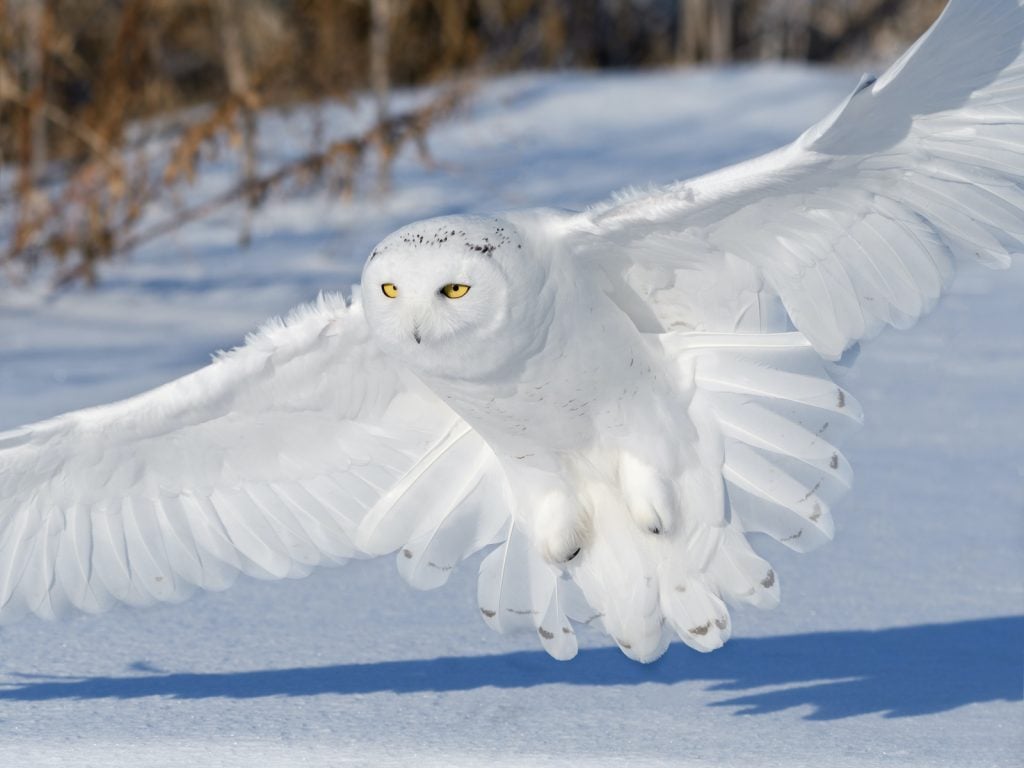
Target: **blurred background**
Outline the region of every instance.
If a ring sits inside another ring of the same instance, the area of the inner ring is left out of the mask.
[[[431,163],[427,137],[432,126],[466,101],[486,75],[525,69],[645,68],[774,60],[850,63],[889,61],[937,17],[944,0],[499,0],[0,0],[0,280],[17,286],[45,267],[52,286],[95,283],[98,264],[229,206],[240,206],[252,213],[269,197],[319,184],[340,196],[389,193],[392,161],[405,144],[414,147],[425,164]],[[270,157],[257,135],[260,112],[319,103],[367,107],[370,117],[359,122],[314,120],[300,152]],[[232,156],[233,182],[197,201],[188,191],[205,163]],[[426,85],[417,100],[395,100],[395,90]],[[249,242],[251,215],[239,221],[239,242]]]
[[[788,143],[848,96],[863,71],[881,72],[939,14],[944,0],[0,0],[0,430],[130,396],[193,371],[266,320],[326,291],[349,291],[376,241],[408,222],[437,215],[591,203],[626,185],[661,184],[707,172]],[[1019,322],[1024,262],[1008,272],[965,268],[941,307],[910,333],[886,333],[867,346],[844,382],[863,405],[869,424],[845,449],[857,475],[854,493],[838,511],[836,543],[810,555],[771,549],[786,596],[776,612],[737,611],[734,644],[707,658],[677,648],[658,666],[631,665],[580,626],[585,652],[568,667],[543,658],[531,633],[495,636],[479,619],[474,560],[456,570],[446,589],[417,593],[405,587],[389,557],[274,583],[249,581],[187,602],[55,624],[27,621],[0,630],[0,765],[170,765],[380,765],[525,764],[529,765],[1020,766],[1024,748],[1019,687],[1024,604],[1024,398],[1024,335]],[[331,372],[330,385],[351,386],[344,368]]]

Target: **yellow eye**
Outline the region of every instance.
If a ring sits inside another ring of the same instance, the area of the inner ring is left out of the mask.
[[[381,285],[382,291],[386,297],[391,298],[396,298],[398,294],[398,289],[396,285],[391,283],[385,283]]]
[[[447,284],[441,288],[441,293],[449,299],[457,299],[466,295],[470,289],[470,285],[460,284]]]

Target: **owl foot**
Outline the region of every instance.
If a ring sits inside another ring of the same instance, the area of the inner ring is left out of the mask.
[[[619,475],[620,485],[624,500],[632,518],[639,527],[653,534],[658,535],[670,532],[674,522],[674,511],[678,506],[678,495],[673,484],[660,476],[653,467],[628,453],[624,453],[620,460]]]
[[[573,497],[561,491],[554,491],[548,493],[541,501],[536,510],[534,529],[537,545],[544,558],[552,564],[561,565],[572,561],[578,557],[585,542],[587,529],[585,509]]]

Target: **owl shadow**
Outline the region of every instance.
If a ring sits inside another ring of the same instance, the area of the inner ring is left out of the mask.
[[[1022,698],[1024,615],[870,631],[827,632],[760,638],[738,638],[716,653],[704,656],[676,644],[657,662],[644,666],[628,660],[615,648],[585,648],[571,664],[556,662],[537,650],[493,655],[218,673],[157,673],[150,667],[134,665],[135,676],[75,679],[28,679],[0,686],[0,700],[119,699],[159,696],[187,699],[335,695],[466,691],[489,686],[510,689],[547,685],[592,686],[704,683],[710,706],[732,708],[736,714],[757,715],[810,705],[806,719],[830,720],[871,713],[892,717],[909,717],[940,712],[969,704]]]

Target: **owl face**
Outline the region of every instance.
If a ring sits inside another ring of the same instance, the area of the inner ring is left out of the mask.
[[[519,281],[510,280],[509,269],[523,253],[522,243],[512,224],[495,218],[456,216],[415,223],[390,235],[375,248],[364,268],[361,287],[365,313],[373,335],[386,351],[404,361],[419,373],[450,378],[474,378],[499,368],[515,350],[523,333],[523,302],[527,300]]]

